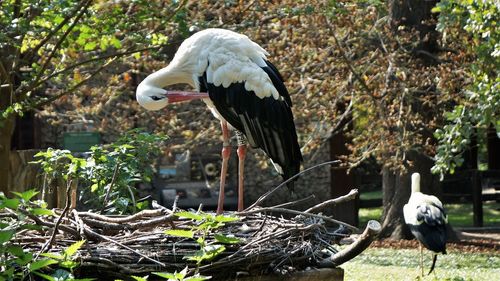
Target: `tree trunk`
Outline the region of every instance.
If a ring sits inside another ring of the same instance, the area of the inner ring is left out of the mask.
[[[8,117],[4,118],[1,115],[5,110],[15,102],[18,97],[15,96],[13,92],[16,86],[20,83],[14,74],[12,68],[13,62],[18,56],[17,54],[18,50],[13,46],[5,44],[2,47],[0,43],[0,191],[4,192],[5,195],[9,195],[10,185],[10,164],[11,142],[15,126],[16,114],[8,114]]]
[[[14,124],[15,118],[12,116],[8,118],[0,121],[0,191],[4,193],[5,195],[9,195],[10,185],[10,164],[11,142],[11,138],[14,128]],[[2,92],[0,99],[4,99],[4,96]]]
[[[420,0],[391,0],[389,3],[389,8],[393,32],[397,33],[401,27],[406,27],[410,30],[414,30],[418,32],[419,37],[419,41],[413,50],[416,55],[431,62],[434,61],[434,57],[428,55],[440,50],[439,49],[437,41],[439,34],[436,30],[436,24],[437,14],[431,11],[439,1],[437,0],[428,0],[424,1]]]
[[[7,195],[10,187],[10,162],[11,142],[11,138],[14,130],[15,120],[15,115],[11,114],[5,119],[0,117],[0,191]],[[11,105],[13,87],[10,72],[10,67],[6,67],[7,64],[0,58],[0,113],[4,111],[7,107]],[[0,49],[0,57],[4,55],[3,49]]]

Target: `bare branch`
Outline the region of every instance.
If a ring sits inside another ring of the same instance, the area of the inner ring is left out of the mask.
[[[313,169],[326,165],[329,165],[338,164],[342,162],[339,160],[332,160],[334,161],[330,161],[318,164],[311,167],[300,172],[286,180],[271,190],[267,192],[257,199],[256,202],[244,210],[246,211],[256,207],[257,206],[268,197],[277,190],[282,187],[287,183],[301,175]]]
[[[310,213],[319,209],[321,209],[329,205],[333,205],[332,206],[348,201],[355,199],[359,193],[357,189],[352,189],[348,194],[340,197],[328,200],[322,203],[312,207],[303,212],[306,213]]]
[[[243,216],[254,213],[271,212],[287,213],[291,214],[300,215],[319,218],[324,220],[330,222],[337,224],[342,225],[352,230],[357,231],[358,231],[358,228],[348,224],[331,218],[326,216],[315,214],[308,213],[291,209],[281,208],[265,207],[263,208],[257,208],[253,210],[245,211],[235,213],[238,215]]]

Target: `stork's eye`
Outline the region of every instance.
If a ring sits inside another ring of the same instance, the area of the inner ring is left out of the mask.
[[[165,97],[151,96],[150,97],[151,99],[155,101],[158,101],[164,99]]]

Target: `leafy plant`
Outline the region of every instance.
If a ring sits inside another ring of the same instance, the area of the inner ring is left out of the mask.
[[[115,142],[107,146],[96,146],[92,147],[85,171],[86,182],[90,185],[92,194],[86,197],[93,198],[88,202],[94,202],[94,207],[97,208],[107,207],[107,212],[112,213],[132,213],[147,207],[147,202],[137,202],[135,195],[135,184],[143,182],[150,182],[154,173],[152,165],[152,159],[156,159],[161,153],[160,144],[168,138],[162,134],[150,134],[139,129],[134,129],[126,133]],[[99,200],[95,205],[95,194]]]
[[[213,233],[215,241],[211,242],[207,242],[207,237],[214,231],[225,225],[228,222],[238,221],[237,217],[210,214],[204,213],[182,212],[177,212],[176,216],[193,220],[195,223],[189,230],[173,229],[165,231],[165,234],[177,237],[181,237],[193,239],[199,246],[201,248],[192,255],[186,256],[183,258],[185,259],[196,262],[196,271],[197,273],[202,262],[214,259],[226,250],[226,247],[222,244],[236,244],[240,242],[240,239],[233,236],[217,233]],[[209,279],[210,277],[198,275],[198,273],[190,277],[186,277],[188,270],[187,266],[184,270],[178,273],[154,273],[159,276],[171,280],[188,280],[192,281],[205,280]]]
[[[173,236],[190,238],[194,239],[200,247],[200,250],[196,251],[194,255],[183,257],[188,260],[195,261],[198,267],[202,262],[211,260],[224,252],[226,248],[223,244],[233,244],[241,242],[238,238],[233,237],[220,234],[214,234],[215,241],[211,243],[207,242],[207,237],[211,232],[212,230],[217,229],[225,225],[226,222],[231,222],[239,219],[236,217],[201,213],[183,212],[175,213],[178,217],[191,219],[197,222],[196,226],[194,226],[189,230],[179,230],[175,229],[166,231],[165,233]],[[195,235],[199,235],[199,237],[195,239]]]
[[[187,277],[188,271],[188,267],[186,267],[181,271],[179,272],[175,271],[174,273],[154,272],[153,274],[166,279],[169,281],[199,281],[208,280],[212,278],[209,276],[203,276],[198,273],[191,276]]]
[[[47,209],[44,202],[37,200],[31,200],[39,193],[33,190],[29,190],[21,193],[14,192],[15,198],[7,198],[3,193],[0,193],[0,211],[5,211],[12,216],[3,216],[0,220],[0,280],[22,280],[33,274],[49,280],[92,280],[90,279],[74,279],[72,272],[79,264],[74,260],[74,255],[85,241],[78,242],[70,246],[60,254],[47,253],[43,254],[44,258],[37,258],[29,251],[16,244],[14,239],[21,231],[30,230],[41,230],[42,227],[28,222],[26,216],[54,216],[53,212]],[[55,267],[57,268],[51,275],[47,274],[49,267]]]
[[[34,156],[40,159],[34,162],[41,164],[46,179],[55,179],[60,177],[66,180],[70,178],[78,179],[78,183],[83,192],[82,196],[87,198],[87,203],[89,207],[101,210],[107,207],[106,211],[110,213],[132,213],[147,207],[147,202],[137,202],[136,197],[136,190],[134,184],[142,182],[150,182],[154,172],[151,161],[161,154],[160,143],[168,138],[164,135],[160,134],[155,135],[144,132],[139,129],[135,129],[126,133],[117,141],[106,146],[94,146],[86,159],[74,156],[67,150],[59,150],[51,148]]]
[[[75,255],[77,252],[85,242],[85,240],[80,241],[76,242],[71,245],[58,254],[52,253],[43,253],[42,255],[50,259],[45,260],[49,261],[53,264],[57,264],[58,267],[52,275],[47,274],[38,272],[34,272],[34,274],[43,278],[50,281],[66,280],[79,281],[95,280],[91,278],[79,279],[75,279],[73,273],[74,269],[78,267],[79,263],[75,259]]]

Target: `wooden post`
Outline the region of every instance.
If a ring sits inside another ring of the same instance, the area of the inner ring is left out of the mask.
[[[500,170],[500,139],[497,135],[496,129],[492,126],[490,126],[487,131],[487,142],[488,164],[488,169],[491,170]]]
[[[483,225],[483,219],[482,196],[481,175],[478,170],[473,170],[472,173],[472,190],[473,212],[473,225],[476,227],[482,227]]]
[[[344,195],[354,188],[354,181],[352,173],[348,174],[347,172],[347,168],[331,167],[331,185],[330,198],[336,198]],[[352,200],[341,204],[337,206],[333,206],[331,210],[332,217],[336,219],[352,225],[358,225],[358,221],[359,195],[356,200]],[[337,159],[342,155],[347,155],[349,152],[346,145],[350,140],[341,131],[330,138],[330,149],[331,159]]]

